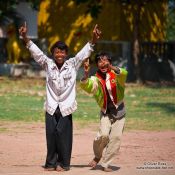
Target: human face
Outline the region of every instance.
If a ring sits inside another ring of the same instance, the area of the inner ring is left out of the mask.
[[[55,60],[58,65],[62,65],[64,62],[67,55],[66,51],[64,50],[58,49],[60,48],[55,48],[54,51],[53,55]]]
[[[97,66],[100,71],[105,74],[106,73],[109,71],[109,67],[110,63],[107,57],[106,56],[102,56],[98,61]]]

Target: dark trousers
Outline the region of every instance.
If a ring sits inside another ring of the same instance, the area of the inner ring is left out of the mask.
[[[63,117],[60,111],[59,106],[53,115],[51,115],[46,112],[46,130],[47,150],[47,154],[45,166],[47,168],[56,168],[58,165],[68,170],[70,166],[71,155],[72,149],[72,141],[73,137],[72,122],[72,115],[70,115]]]

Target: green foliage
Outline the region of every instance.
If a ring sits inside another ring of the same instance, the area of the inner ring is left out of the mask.
[[[26,0],[26,2],[29,2],[30,6],[35,10],[39,11],[40,0]]]
[[[102,4],[101,0],[74,0],[76,3],[78,5],[82,3],[86,3],[87,5],[87,9],[85,13],[89,13],[92,17],[93,18],[98,18],[98,16],[101,12],[102,8]]]
[[[167,23],[167,40],[175,40],[175,0],[169,0],[168,16]]]
[[[0,3],[0,25],[5,25],[9,24],[14,23],[17,28],[21,22],[22,20],[23,22],[23,17],[18,13],[16,11],[17,5],[22,1],[18,0],[9,0],[3,1],[1,0]],[[31,6],[33,9],[38,10],[39,10],[39,6],[40,2],[39,0],[26,0],[26,2],[28,2]]]
[[[87,5],[87,9],[86,13],[89,13],[92,17],[93,18],[98,18],[98,17],[101,12],[103,7],[102,0],[73,0],[75,1],[77,5],[84,3]],[[148,0],[119,0],[118,3],[121,3],[123,5],[144,5],[150,1]],[[111,2],[109,1],[105,1],[109,3]]]

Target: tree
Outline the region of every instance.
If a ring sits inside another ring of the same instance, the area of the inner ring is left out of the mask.
[[[140,25],[141,11],[144,6],[148,3],[149,0],[121,0],[121,3],[124,5],[129,5],[133,6],[133,12],[134,16],[133,27],[133,34],[132,55],[134,66],[134,70],[137,82],[140,82],[145,81],[141,79],[141,70],[140,51],[140,29],[139,31]]]
[[[98,18],[98,16],[100,13],[102,9],[102,1],[100,0],[74,0],[77,5],[81,4],[82,3],[87,3],[87,9],[85,13],[90,13],[93,19],[94,18]]]
[[[166,36],[168,41],[171,40],[175,40],[175,0],[169,0],[168,7],[168,13],[167,28],[167,36]]]
[[[27,54],[24,54],[22,53],[23,47],[20,41],[19,40],[18,33],[18,29],[19,27],[25,20],[22,15],[17,12],[16,10],[17,6],[21,1],[19,0],[7,0],[3,1],[0,1],[0,28],[2,31],[2,32],[6,31],[8,38],[8,40],[6,44],[6,47],[8,55],[8,62],[11,63],[17,63],[21,61],[21,57],[26,58],[27,58]],[[33,9],[38,10],[39,5],[40,1],[38,0],[26,0],[22,2],[28,2]]]
[[[7,0],[5,1],[0,1],[0,26],[3,25],[7,25],[11,23],[13,23],[17,28],[21,22],[21,21],[25,20],[23,18],[16,10],[17,5],[22,1],[18,0]],[[25,0],[25,2],[28,2],[31,6],[33,9],[38,10],[39,6],[39,2],[41,1],[37,0]]]
[[[132,48],[132,59],[134,67],[134,73],[138,82],[143,81],[141,78],[141,73],[140,66],[141,68],[140,55],[140,46],[141,34],[140,30],[141,26],[141,17],[143,17],[143,11],[145,10],[144,8],[148,3],[152,3],[152,1],[150,0],[120,0],[116,1],[112,0],[108,2],[110,3],[113,2],[120,3],[123,8],[120,9],[130,12],[128,14],[131,12],[131,8],[133,17],[132,20],[132,24],[129,24],[133,26]],[[90,13],[93,18],[98,18],[98,16],[102,10],[103,8],[103,2],[106,0],[74,0],[77,4],[84,3],[88,4],[87,5],[87,10],[86,12]]]

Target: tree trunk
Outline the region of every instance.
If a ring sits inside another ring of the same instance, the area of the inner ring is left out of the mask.
[[[133,56],[134,70],[136,78],[136,80],[138,83],[142,82],[141,78],[140,63],[140,34],[139,30],[140,22],[141,8],[141,4],[139,3],[136,4],[136,9],[134,13],[134,23],[133,36],[134,34],[133,39],[133,54],[132,54]]]

